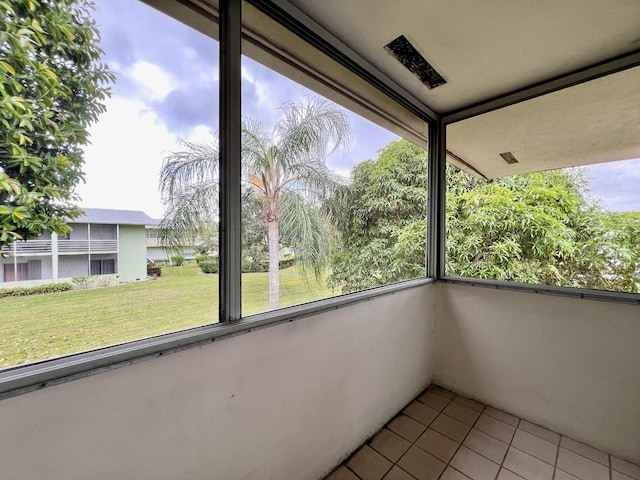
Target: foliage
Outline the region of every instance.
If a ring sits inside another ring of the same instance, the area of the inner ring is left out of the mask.
[[[351,136],[348,118],[337,106],[321,99],[312,99],[304,104],[288,103],[283,106],[281,118],[272,130],[267,132],[259,122],[249,119],[243,120],[242,151],[242,162],[244,182],[242,235],[244,246],[261,245],[267,248],[270,274],[270,308],[277,308],[279,296],[279,251],[282,243],[294,250],[302,268],[309,267],[319,276],[324,272],[328,260],[329,242],[325,233],[327,225],[321,207],[322,201],[327,198],[338,185],[338,178],[331,173],[325,163],[325,158],[336,149],[344,146]],[[197,232],[210,225],[218,215],[219,154],[217,144],[204,144],[183,142],[184,150],[170,155],[166,158],[160,176],[160,189],[168,208],[160,227],[171,244],[187,245]],[[252,265],[260,262],[251,261]]]
[[[336,193],[328,205],[341,237],[332,254],[329,282],[331,286],[344,292],[359,290],[424,275],[425,271],[426,225],[426,185],[427,159],[425,150],[403,140],[392,142],[379,152],[377,159],[360,163],[352,171],[352,184]]]
[[[632,292],[638,292],[640,287],[640,212],[613,213],[604,211],[587,199],[588,183],[581,169],[572,169],[534,173],[482,181],[450,165],[447,169],[447,201],[446,274],[452,276]],[[332,286],[347,292],[424,275],[426,225],[424,208],[426,169],[424,151],[403,140],[390,144],[381,151],[377,160],[365,162],[354,169],[352,185],[335,195],[330,205],[343,241],[332,255],[332,274],[329,280]]]
[[[184,263],[185,257],[182,255],[175,255],[171,256],[171,261],[174,266],[180,266]]]
[[[82,146],[88,143],[87,129],[105,109],[104,102],[109,93],[108,85],[114,78],[106,65],[100,63],[99,33],[89,14],[92,5],[85,0],[0,0],[0,247],[9,245],[16,239],[35,238],[47,229],[63,236],[71,231],[66,221],[78,217],[80,210],[74,205],[78,198],[73,189],[83,178]]]
[[[147,276],[150,277],[157,278],[161,276],[162,272],[162,270],[160,266],[152,262],[148,262],[150,263],[147,263]]]
[[[25,296],[37,294],[43,294],[67,291],[72,289],[72,285],[66,282],[61,282],[59,283],[54,283],[30,287],[19,287],[4,289],[0,289],[0,298],[5,297]]]
[[[76,276],[72,277],[72,283],[78,287],[84,289],[88,288],[90,278],[89,276],[79,275],[80,276]]]
[[[212,274],[218,273],[219,271],[219,265],[217,261],[201,261],[199,264],[200,268],[203,273]]]
[[[199,253],[195,255],[195,260],[198,265],[203,261],[206,259],[205,255]]]

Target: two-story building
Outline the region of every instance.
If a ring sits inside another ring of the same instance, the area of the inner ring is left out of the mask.
[[[102,276],[114,283],[144,280],[146,276],[146,266],[147,250],[145,226],[155,222],[142,211],[102,209],[84,209],[84,214],[71,222],[72,232],[66,236],[60,236],[52,232],[45,232],[36,239],[15,242],[11,247],[1,250],[8,256],[0,259],[0,283],[24,286],[71,280],[74,276]]]

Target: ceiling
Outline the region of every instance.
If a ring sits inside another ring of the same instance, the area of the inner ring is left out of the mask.
[[[433,110],[444,113],[507,93],[635,50],[640,49],[640,0],[485,0],[481,2],[466,0],[405,0],[392,2],[387,0],[289,0],[298,8]],[[430,90],[383,48],[399,35],[404,35],[448,83]]]
[[[288,0],[433,111],[444,114],[556,78],[640,49],[640,1],[636,0],[487,0],[480,2],[465,0],[405,0],[398,2],[375,0]],[[450,161],[476,175],[491,178],[520,173],[634,158],[640,158],[640,66],[568,88],[455,123],[447,126],[447,148]],[[386,44],[403,34],[446,81],[444,85],[429,89],[384,48]],[[509,166],[498,154],[510,151],[519,162]]]

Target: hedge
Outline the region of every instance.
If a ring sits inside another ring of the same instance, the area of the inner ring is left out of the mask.
[[[67,282],[63,282],[59,283],[54,283],[30,287],[18,287],[6,289],[0,289],[0,298],[5,297],[25,296],[37,294],[42,294],[58,292],[67,291],[72,289],[72,285]]]

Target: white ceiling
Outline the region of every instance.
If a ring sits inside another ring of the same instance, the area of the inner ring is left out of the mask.
[[[506,94],[640,49],[640,0],[399,0],[288,0],[435,112],[443,114]],[[640,66],[449,125],[447,129],[447,148],[468,166],[450,156],[449,160],[471,172],[490,178],[513,174],[640,157]],[[384,49],[384,45],[403,34],[448,83],[430,90]],[[498,154],[511,151],[520,162],[509,166]]]
[[[290,2],[435,111],[443,113],[531,85],[640,48],[640,0],[634,0],[422,0],[290,0]],[[406,36],[431,65],[449,82],[431,91],[385,50],[383,46],[402,34]]]

